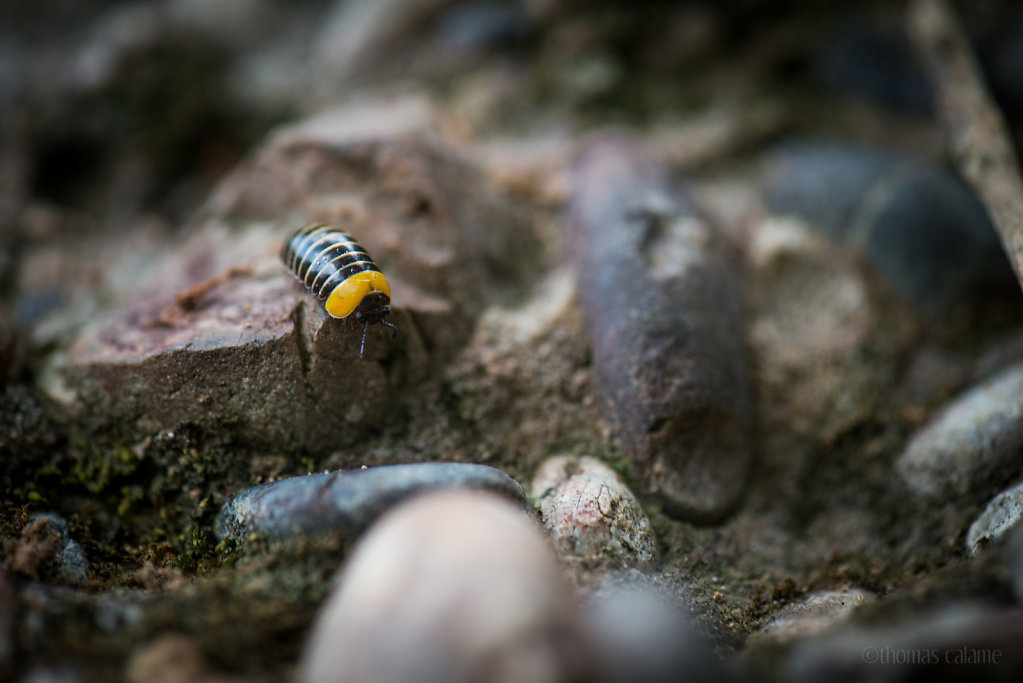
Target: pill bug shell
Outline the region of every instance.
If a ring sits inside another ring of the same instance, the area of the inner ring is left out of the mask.
[[[364,325],[359,357],[363,356],[369,326],[380,323],[397,330],[396,325],[384,319],[390,312],[390,288],[386,278],[363,247],[342,229],[332,226],[314,223],[298,230],[285,241],[280,254],[282,260],[296,278],[323,302],[327,313],[332,317],[344,320],[352,319]]]

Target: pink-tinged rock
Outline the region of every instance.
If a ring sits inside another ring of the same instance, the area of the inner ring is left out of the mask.
[[[640,503],[616,473],[597,459],[590,457],[555,456],[543,462],[534,476],[532,491],[538,501],[544,524],[550,535],[553,546],[562,561],[571,566],[585,568],[646,568],[657,558],[656,542],[647,517]]]

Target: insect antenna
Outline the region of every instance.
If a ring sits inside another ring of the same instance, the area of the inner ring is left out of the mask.
[[[365,345],[368,333],[369,324],[368,322],[364,324],[364,329],[361,342],[360,351],[360,358],[364,358],[364,353]]]

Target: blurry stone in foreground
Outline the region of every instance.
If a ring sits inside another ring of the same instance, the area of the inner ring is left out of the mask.
[[[340,574],[337,585],[322,606],[305,649],[300,680],[309,683],[398,681],[424,683],[497,683],[581,681],[593,678],[586,675],[577,608],[539,528],[517,506],[487,493],[448,491],[423,495],[399,507],[378,522],[362,540]]]

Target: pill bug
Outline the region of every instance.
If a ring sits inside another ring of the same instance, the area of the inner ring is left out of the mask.
[[[363,247],[341,228],[314,223],[300,229],[285,241],[280,254],[283,262],[302,283],[323,302],[328,315],[345,321],[352,319],[364,325],[360,353],[363,357],[368,330],[371,325],[381,323],[397,331],[397,326],[384,319],[390,312],[390,289],[386,278]]]

